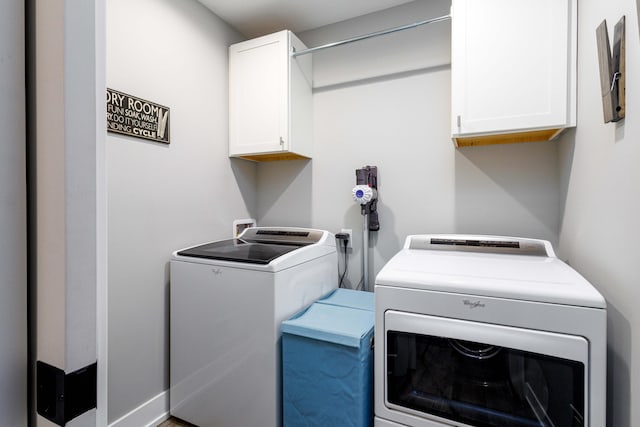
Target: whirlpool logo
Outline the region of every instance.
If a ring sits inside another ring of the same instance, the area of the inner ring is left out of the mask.
[[[470,309],[481,308],[485,308],[485,304],[480,302],[479,300],[477,301],[473,301],[466,299],[464,301],[463,299],[463,304],[466,306]]]

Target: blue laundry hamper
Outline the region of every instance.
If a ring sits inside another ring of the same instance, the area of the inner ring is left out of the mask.
[[[373,358],[372,345],[374,326],[373,295],[365,292],[348,293],[341,289],[326,298],[315,303],[282,324],[283,423],[284,427],[325,426],[351,426],[358,427],[371,426],[373,417]]]
[[[341,306],[346,307],[356,308],[369,311],[374,311],[375,306],[374,299],[374,292],[369,292],[359,291],[348,289],[336,289],[321,299],[317,301],[317,303]]]

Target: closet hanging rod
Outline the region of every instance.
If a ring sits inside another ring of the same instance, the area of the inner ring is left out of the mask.
[[[299,51],[298,52],[294,51],[291,53],[291,57],[295,57],[312,53],[317,51],[342,45],[362,40],[410,29],[424,25],[443,21],[451,19],[451,14],[439,17],[430,19],[402,26],[392,28],[354,37],[352,38],[323,45]]]

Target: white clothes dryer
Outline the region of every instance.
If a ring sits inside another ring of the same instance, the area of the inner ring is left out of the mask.
[[[403,426],[438,427],[449,426],[494,427],[599,427],[605,426],[606,354],[606,302],[598,291],[574,270],[556,257],[550,243],[540,240],[507,237],[456,235],[416,235],[407,237],[404,248],[388,262],[377,275],[375,289],[376,312],[375,329],[375,427]]]
[[[238,238],[214,242],[174,252],[171,260],[170,309],[170,414],[201,427],[249,427],[254,426],[275,427],[281,425],[281,322],[337,287],[337,255],[334,235],[326,231],[309,229],[278,227],[247,228]]]

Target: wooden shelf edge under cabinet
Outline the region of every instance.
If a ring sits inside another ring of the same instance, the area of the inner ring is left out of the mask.
[[[281,153],[266,153],[262,154],[240,155],[232,156],[232,158],[239,158],[256,162],[286,161],[289,160],[309,160],[312,158],[290,152],[283,152]]]
[[[553,129],[534,130],[522,132],[485,135],[470,135],[457,137],[453,135],[452,139],[456,147],[482,146],[486,145],[507,144],[515,143],[536,142],[550,141],[557,137],[565,128],[551,128]]]

